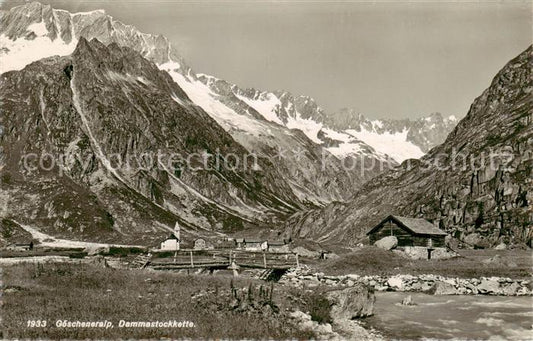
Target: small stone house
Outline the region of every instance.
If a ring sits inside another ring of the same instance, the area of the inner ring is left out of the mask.
[[[220,240],[216,242],[215,247],[215,248],[220,249],[235,249],[237,244],[236,245],[236,241],[232,239],[227,239],[229,240]]]
[[[260,240],[248,239],[244,239],[244,241],[243,245],[245,250],[252,251],[260,251],[267,248],[268,245],[266,241]]]
[[[397,248],[401,249],[407,253],[413,255],[417,255],[416,258],[426,258],[431,259],[432,253],[441,253],[446,251],[445,238],[447,233],[441,230],[425,219],[405,217],[393,215],[390,215],[370,230],[367,233],[371,244],[385,237],[392,236],[396,237],[398,241]]]
[[[289,247],[288,242],[287,244],[285,240],[277,240],[273,241],[268,241],[268,251],[271,252],[287,252],[289,251]]]
[[[198,238],[194,240],[194,244],[193,249],[198,250],[206,250],[208,247],[206,242],[205,239],[201,238]]]

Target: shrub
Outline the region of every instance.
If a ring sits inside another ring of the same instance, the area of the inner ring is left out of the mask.
[[[312,320],[323,324],[332,322],[331,311],[331,304],[323,292],[315,291],[306,298],[306,305]]]

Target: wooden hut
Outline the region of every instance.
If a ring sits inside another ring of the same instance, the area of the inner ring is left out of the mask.
[[[268,251],[273,252],[287,252],[289,251],[289,247],[288,243],[284,240],[274,240],[272,241],[268,241]]]
[[[268,245],[265,240],[251,239],[245,238],[244,241],[244,249],[250,251],[260,251],[266,249]]]
[[[367,233],[372,244],[381,239],[388,236],[395,236],[398,240],[398,247],[425,247],[430,249],[438,247],[445,248],[445,238],[447,234],[425,219],[404,217],[394,215],[390,215],[369,231]]]
[[[29,251],[33,250],[34,245],[32,240],[28,242],[16,243],[9,244],[6,248],[6,249],[16,251]]]

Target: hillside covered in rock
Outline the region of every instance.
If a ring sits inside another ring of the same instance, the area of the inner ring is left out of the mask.
[[[294,194],[308,206],[320,206],[333,201],[347,201],[351,196],[354,189],[380,171],[379,164],[386,161],[384,156],[362,141],[351,137],[358,153],[349,155],[346,163],[358,165],[347,169],[342,165],[345,155],[337,156],[336,147],[315,138],[318,132],[313,129],[321,125],[311,120],[304,119],[287,126],[263,117],[265,104],[248,98],[235,85],[223,80],[194,72],[165,37],[141,32],[132,26],[122,23],[101,10],[86,12],[72,13],[35,2],[32,2],[0,12],[0,59],[0,72],[19,70],[30,63],[46,57],[71,55],[81,37],[89,41],[96,39],[106,45],[113,43],[133,49],[171,75],[192,102],[200,107],[231,135],[235,140],[249,151],[261,157],[273,160],[284,176]],[[316,111],[320,108],[309,98],[304,106],[303,96],[295,97],[286,95],[287,101],[285,110],[295,117],[299,111]],[[361,172],[361,166],[368,160],[379,165],[375,167],[368,166]]]
[[[133,50],[113,44],[106,46],[97,40],[88,41],[81,37],[74,52],[69,57],[53,57],[32,63],[20,71],[2,73],[0,89],[3,113],[0,118],[1,176],[1,214],[18,222],[38,226],[53,235],[114,240],[135,236],[151,239],[150,232],[165,233],[178,221],[191,233],[209,233],[238,230],[250,226],[258,227],[274,223],[303,207],[277,168],[267,158],[247,159],[248,152],[198,106],[194,105],[183,91],[165,72]]]
[[[347,204],[334,203],[322,209],[296,214],[287,225],[287,233],[294,237],[309,238],[324,242],[344,241],[350,243],[356,243],[364,239],[365,233],[387,215],[392,214],[426,218],[454,236],[466,245],[477,247],[490,247],[502,242],[509,244],[531,243],[533,226],[533,119],[532,46],[505,65],[495,77],[490,85],[473,103],[467,115],[450,134],[444,143],[436,147],[420,160],[408,160],[400,166],[381,175],[366,183],[354,196],[354,200]]]

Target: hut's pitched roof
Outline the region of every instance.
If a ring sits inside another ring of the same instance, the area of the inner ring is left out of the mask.
[[[433,224],[426,220],[421,218],[414,218],[398,216],[394,215],[390,215],[385,219],[369,231],[368,230],[367,234],[374,232],[380,228],[384,223],[390,220],[394,221],[401,226],[415,234],[432,235],[445,236],[448,234],[433,225]]]
[[[235,246],[235,241],[230,240],[226,240],[224,241],[220,241],[216,244],[218,248],[234,248]]]

